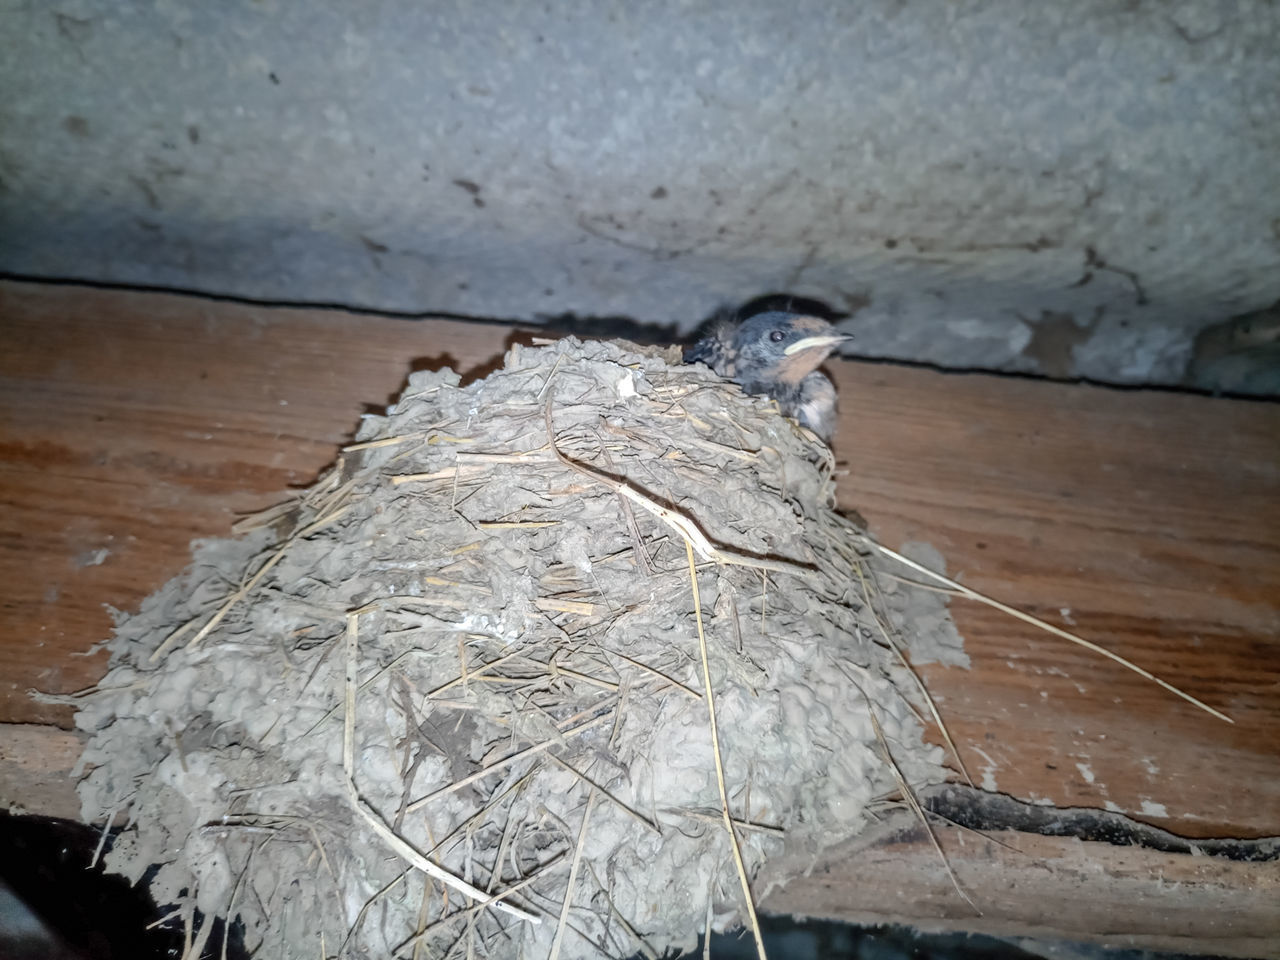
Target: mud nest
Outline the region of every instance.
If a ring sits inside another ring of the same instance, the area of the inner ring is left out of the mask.
[[[207,944],[212,917],[239,918],[247,945],[271,957],[365,956],[624,957],[690,947],[711,916],[717,928],[745,920],[744,877],[757,901],[807,857],[858,832],[904,778],[915,786],[944,779],[940,751],[923,743],[919,693],[897,646],[937,642],[948,627],[937,596],[895,589],[851,522],[835,511],[831,453],[772,406],[667,353],[624,344],[567,339],[543,348],[513,347],[500,371],[462,388],[455,372],[416,373],[387,417],[370,417],[330,471],[300,497],[258,517],[239,538],[199,543],[192,566],[117,625],[108,677],[82,702],[77,724],[91,732],[80,791],[87,820],[128,819],[106,856],[108,868],[149,884],[190,931],[192,957]],[[708,665],[718,740],[713,735],[703,665]]]

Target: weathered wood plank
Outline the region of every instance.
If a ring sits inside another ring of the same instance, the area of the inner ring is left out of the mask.
[[[1006,831],[983,835],[943,825],[934,829],[955,876],[982,912],[980,916],[957,893],[934,848],[905,810],[896,818],[827,858],[818,868],[765,898],[760,907],[767,912],[843,920],[854,923],[905,923],[927,932],[959,930],[1015,938],[1093,941],[1116,947],[1241,957],[1276,956],[1280,946],[1280,873],[1274,862],[1245,862],[1216,857],[1169,853],[1141,847]]]
[[[1009,829],[980,833],[934,822],[935,832],[960,883],[982,912],[980,916],[957,894],[933,846],[910,811],[898,810],[856,840],[828,851],[822,862],[807,873],[808,861],[792,865],[803,874],[763,897],[761,911],[869,924],[904,923],[928,932],[959,930],[1009,937],[1095,941],[1113,946],[1220,956],[1257,957],[1280,954],[1280,870],[1274,860],[1261,862],[1174,852]],[[85,736],[45,725],[0,725],[0,800],[46,816],[78,818],[79,805],[70,776]],[[757,878],[758,889],[770,889],[768,876]]]
[[[0,809],[12,812],[75,820],[80,820],[80,806],[72,774],[83,750],[87,735],[42,724],[0,724]]]
[[[1121,810],[1187,836],[1260,836],[1280,832],[1280,405],[1146,391],[1129,391],[849,364],[836,370],[845,406],[840,442],[851,473],[841,487],[842,502],[857,505],[886,544],[914,539],[931,541],[966,585],[1022,607],[1128,657],[1233,717],[1226,725],[1106,660],[969,601],[954,601],[952,610],[975,667],[970,672],[928,667],[924,671],[976,780],[1024,799]]]

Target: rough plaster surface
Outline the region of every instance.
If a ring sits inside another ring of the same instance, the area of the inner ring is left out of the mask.
[[[773,291],[813,297],[849,314],[858,354],[1126,381],[1179,381],[1198,329],[1280,299],[1280,7],[1264,0],[1171,2],[841,2],[476,3],[238,3],[64,1],[55,7],[4,0],[0,29],[0,269],[23,274],[169,286],[257,298],[531,319],[540,314],[624,315],[689,329],[715,309]]]

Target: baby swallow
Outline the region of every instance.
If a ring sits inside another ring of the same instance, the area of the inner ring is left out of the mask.
[[[771,310],[752,317],[736,327],[725,323],[685,351],[684,361],[705,363],[721,376],[740,384],[745,392],[770,396],[777,402],[781,411],[812,431],[829,445],[836,423],[836,394],[833,384],[818,368],[838,345],[853,338],[837,331],[827,322],[815,317]]]

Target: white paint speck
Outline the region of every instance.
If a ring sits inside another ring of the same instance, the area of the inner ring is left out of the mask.
[[[1086,782],[1093,784],[1095,781],[1095,776],[1089,764],[1083,763],[1076,763],[1077,769]]]
[[[998,790],[997,783],[994,774],[997,768],[997,764],[989,755],[979,748],[973,747],[974,752],[978,753],[986,762],[982,769],[982,781],[980,785],[983,790],[994,792]]]
[[[1158,817],[1169,817],[1165,805],[1143,798],[1141,804],[1141,813],[1144,815]]]
[[[1147,757],[1142,757],[1141,761],[1147,773],[1154,776],[1160,772],[1160,768],[1154,763],[1153,758]]]
[[[1075,626],[1076,622],[1071,615],[1071,607],[1062,607],[1059,612],[1064,622],[1071,626]]]
[[[1110,800],[1104,800],[1104,808],[1109,812],[1121,813],[1122,814],[1126,812],[1122,807]]]

